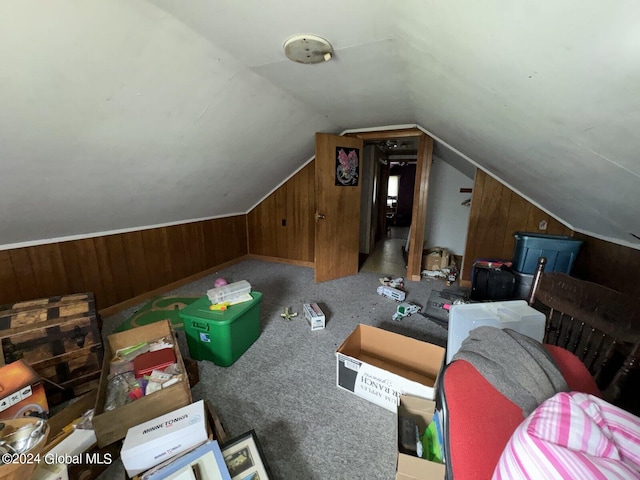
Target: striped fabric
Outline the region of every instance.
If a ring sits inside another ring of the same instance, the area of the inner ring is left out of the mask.
[[[577,392],[561,392],[542,403],[515,431],[500,458],[493,475],[493,480],[549,480],[558,479],[595,480],[640,479],[640,418],[591,395]]]

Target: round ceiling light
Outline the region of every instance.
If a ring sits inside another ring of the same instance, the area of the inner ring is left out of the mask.
[[[296,35],[289,38],[284,45],[284,50],[286,57],[295,62],[305,64],[314,64],[324,62],[331,60],[333,53],[333,46],[325,39],[315,35]]]

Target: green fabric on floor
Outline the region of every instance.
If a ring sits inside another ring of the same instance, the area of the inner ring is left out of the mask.
[[[174,329],[183,329],[183,322],[179,315],[181,309],[202,297],[155,297],[141,308],[133,315],[126,320],[118,327],[113,331],[120,332],[133,328],[145,325],[162,320],[168,319]]]

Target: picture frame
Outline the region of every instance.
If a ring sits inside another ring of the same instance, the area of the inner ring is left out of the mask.
[[[271,480],[272,477],[271,472],[257,437],[255,430],[253,429],[245,433],[228,441],[221,445],[222,454],[232,480]]]

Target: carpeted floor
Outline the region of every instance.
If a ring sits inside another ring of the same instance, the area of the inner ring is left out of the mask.
[[[399,322],[390,320],[398,304],[376,294],[380,273],[362,272],[353,276],[318,284],[313,282],[314,269],[255,260],[248,260],[169,293],[176,296],[203,296],[219,275],[230,281],[247,280],[255,290],[263,293],[261,308],[262,336],[230,367],[224,368],[207,361],[200,362],[200,382],[192,390],[194,400],[206,399],[214,406],[229,436],[233,437],[255,428],[274,478],[284,480],[393,479],[395,474],[396,419],[394,414],[337,387],[335,350],[360,322],[445,346],[447,333],[445,328],[421,315],[414,315]],[[442,280],[424,279],[420,282],[406,282],[407,300],[425,306],[432,289],[439,290],[446,288]],[[302,314],[302,303],[318,303],[327,317],[326,329],[312,332]],[[105,319],[103,333],[105,337],[137,310],[133,308]],[[123,479],[123,466],[118,461],[100,476],[100,480]],[[280,315],[286,306],[300,314],[287,322]],[[185,333],[178,333],[181,350],[188,355]]]

